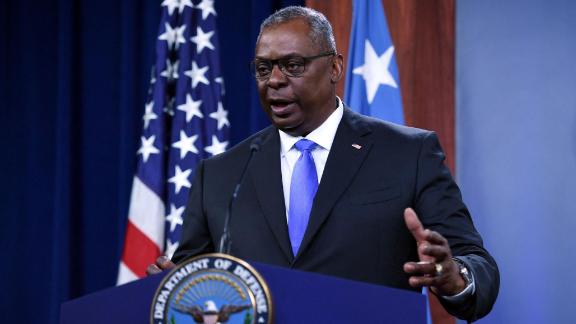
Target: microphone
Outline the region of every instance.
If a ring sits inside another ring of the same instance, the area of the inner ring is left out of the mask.
[[[243,169],[239,180],[236,184],[233,191],[227,210],[223,229],[223,233],[221,237],[219,245],[218,252],[219,253],[229,254],[232,241],[231,242],[230,225],[233,205],[237,197],[242,183],[249,165],[255,153],[260,150],[261,139],[258,137],[251,142],[250,147],[250,154],[245,164]]]

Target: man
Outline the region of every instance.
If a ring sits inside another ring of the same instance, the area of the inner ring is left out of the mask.
[[[234,216],[230,224],[232,241],[231,254],[243,259],[413,290],[429,286],[449,312],[461,318],[474,320],[487,314],[495,301],[499,286],[499,273],[495,262],[484,248],[456,186],[443,162],[445,158],[434,133],[391,124],[359,115],[345,107],[335,93],[335,85],[343,75],[343,56],[337,53],[330,24],[322,14],[307,8],[289,7],[275,13],[263,22],[256,46],[256,58],[252,64],[262,105],[273,124],[225,153],[204,161],[198,167],[186,212],[181,244],[172,261],[178,262],[190,256],[215,251],[223,231],[225,214],[234,185],[239,179],[242,165],[248,160],[253,143],[259,143],[233,210]],[[161,257],[147,272],[154,273],[174,266],[170,260]]]

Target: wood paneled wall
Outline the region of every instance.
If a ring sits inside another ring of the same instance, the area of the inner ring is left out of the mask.
[[[454,172],[454,121],[454,36],[454,0],[382,0],[384,7],[391,35],[394,42],[400,77],[400,86],[402,94],[406,123],[411,126],[432,130],[437,132],[447,156],[447,164]],[[307,5],[325,14],[333,26],[338,49],[347,60],[352,11],[352,0],[306,0]],[[339,95],[343,96],[344,80],[338,86]]]
[[[454,43],[455,36],[454,23],[455,5],[454,0],[382,0],[390,31],[395,47],[396,58],[398,65],[404,112],[407,125],[436,131],[447,157],[446,164],[454,172],[455,157],[454,122],[455,124],[454,107],[455,96],[454,87],[455,64]],[[333,25],[338,51],[343,54],[346,62],[348,50],[352,11],[352,0],[307,0],[306,5],[325,14]],[[433,324],[453,324],[456,320],[445,311],[434,296],[430,294]],[[342,81],[338,88],[339,95],[343,96],[344,82]]]

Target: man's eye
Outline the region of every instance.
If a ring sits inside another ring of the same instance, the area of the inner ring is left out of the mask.
[[[304,63],[300,60],[296,60],[292,59],[293,60],[288,60],[285,65],[285,68],[290,71],[298,71],[303,67]]]
[[[261,75],[267,74],[270,73],[271,69],[269,64],[262,63],[258,63],[257,65],[256,63],[256,72]]]

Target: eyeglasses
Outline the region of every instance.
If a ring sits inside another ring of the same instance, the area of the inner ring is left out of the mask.
[[[258,58],[251,62],[250,68],[257,80],[265,80],[269,78],[275,65],[278,65],[279,69],[283,72],[283,74],[289,77],[300,77],[305,71],[308,63],[315,59],[328,56],[332,56],[336,54],[334,51],[330,51],[313,56],[306,57],[294,56],[283,57],[275,60],[259,59]]]

